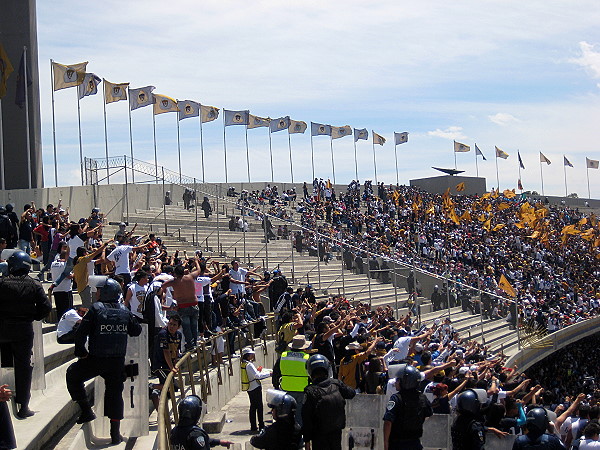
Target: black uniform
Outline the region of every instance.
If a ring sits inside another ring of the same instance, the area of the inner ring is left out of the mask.
[[[543,434],[535,439],[527,435],[518,436],[512,447],[513,450],[562,450],[565,448],[562,444],[559,438],[553,435]]]
[[[481,450],[485,448],[485,428],[483,424],[475,420],[474,416],[466,414],[460,414],[455,420],[451,428],[452,448],[454,450]]]
[[[383,420],[391,422],[392,426],[389,438],[389,450],[397,450],[422,449],[420,439],[423,433],[423,424],[426,418],[433,415],[432,407],[426,396],[416,390],[398,392],[392,395],[386,407],[386,411]]]
[[[252,437],[250,441],[251,445],[259,449],[274,450],[286,449],[287,450],[295,450],[301,448],[301,436],[300,427],[293,421],[279,419],[269,426],[262,430],[260,434]]]
[[[136,318],[125,306],[117,303],[111,303],[95,302],[84,317],[75,335],[75,355],[81,358],[69,367],[66,374],[67,388],[73,400],[77,402],[85,401],[86,397],[84,382],[96,376],[102,376],[105,381],[105,406],[104,415],[111,419],[122,420],[124,407],[122,398],[123,384],[125,378],[124,365],[128,336],[139,336],[141,332],[141,327]],[[89,354],[85,347],[86,339],[89,335]]]
[[[0,342],[3,367],[14,362],[15,378],[15,401],[21,405],[27,406],[29,402],[32,377],[31,355],[33,347],[33,341],[34,335],[32,322],[46,317],[51,310],[51,304],[39,281],[33,279],[27,275],[9,275],[0,279]]]
[[[310,385],[305,388],[305,402],[302,408],[303,432],[305,441],[312,441],[313,448],[321,450],[341,450],[341,444],[342,430],[346,427],[345,406],[345,399],[352,399],[356,394],[355,390],[336,379],[328,378],[322,381]]]
[[[215,446],[220,445],[220,440],[211,438],[209,436],[202,428],[194,425],[187,426],[175,426],[171,432],[170,438],[171,448],[175,450],[203,450]]]

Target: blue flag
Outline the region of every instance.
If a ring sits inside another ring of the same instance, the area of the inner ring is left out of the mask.
[[[332,127],[329,125],[322,124],[316,123],[311,122],[311,134],[312,136],[323,135],[327,135],[331,136],[332,132]]]
[[[224,110],[224,126],[243,125],[249,125],[249,110],[235,111],[228,110]]]
[[[26,98],[25,73],[27,71],[27,87],[32,86],[32,80],[30,75],[29,70],[26,71],[25,51],[24,50],[21,58],[17,78],[17,87],[16,91],[15,104],[22,108],[25,106]]]
[[[484,161],[486,161],[487,160],[477,145],[476,143],[475,146],[476,156],[481,156]]]
[[[520,156],[520,152],[518,152],[518,159],[519,165],[521,169],[525,169],[525,167]]]

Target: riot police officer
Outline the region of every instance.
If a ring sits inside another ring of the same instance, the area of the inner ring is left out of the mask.
[[[420,441],[423,433],[423,424],[426,418],[433,415],[432,407],[428,399],[418,389],[421,379],[421,374],[414,366],[406,365],[399,370],[396,378],[395,387],[398,392],[392,395],[386,407],[384,418],[384,444],[385,450],[419,450],[423,448]]]
[[[32,322],[46,317],[51,310],[51,305],[42,287],[41,283],[28,276],[31,266],[31,259],[24,251],[16,251],[7,260],[9,275],[0,279],[0,342],[3,359],[11,356],[14,364],[15,378],[16,401],[20,406],[17,416],[21,418],[29,417],[34,414],[29,408],[32,373],[31,358],[34,334]]]
[[[197,425],[202,415],[203,409],[203,403],[199,396],[193,395],[189,395],[179,402],[178,407],[178,416],[179,420],[178,425],[173,428],[170,435],[171,447],[175,450],[204,450],[214,446],[219,445],[229,448],[232,442],[223,440],[210,438],[208,434],[203,429]]]
[[[525,427],[528,433],[517,438],[513,445],[513,450],[527,450],[531,449],[542,450],[559,450],[564,448],[559,438],[552,434],[546,433],[549,423],[549,419],[546,410],[540,407],[537,407],[530,410],[526,415],[526,422]]]
[[[112,443],[117,445],[122,439],[120,432],[120,421],[123,417],[124,407],[122,396],[125,374],[125,358],[128,336],[140,336],[141,327],[136,318],[127,308],[118,302],[122,292],[121,287],[117,281],[109,278],[101,288],[99,301],[95,302],[83,318],[75,334],[75,354],[79,359],[68,368],[66,376],[67,387],[72,399],[78,403],[81,409],[81,414],[77,422],[84,423],[93,420],[95,416],[87,399],[84,382],[96,376],[102,376],[105,381],[104,415],[109,417],[111,426],[110,431]],[[84,347],[89,336],[88,350]]]
[[[282,391],[273,391],[271,390],[267,392],[268,405],[272,410],[274,423],[262,430],[260,434],[251,438],[250,442],[252,446],[260,449],[273,450],[285,449],[294,450],[301,448],[301,435],[300,428],[297,424],[295,418],[297,404],[295,399],[290,395]],[[273,395],[272,399],[269,399],[269,395]]]
[[[303,433],[306,446],[306,450],[311,450],[311,446],[316,450],[341,450],[342,431],[345,427],[346,422],[345,409],[345,400],[354,398],[356,391],[341,381],[330,377],[330,362],[324,355],[317,354],[310,357],[306,364],[307,371],[312,383],[305,388],[305,403],[302,410]]]

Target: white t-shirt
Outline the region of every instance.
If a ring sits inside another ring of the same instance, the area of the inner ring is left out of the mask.
[[[411,336],[405,336],[397,339],[394,344],[393,347],[399,350],[398,352],[394,352],[391,356],[391,360],[395,361],[399,361],[407,358],[411,340]]]
[[[142,307],[146,296],[147,286],[141,286],[136,283],[132,283],[127,289],[132,293],[129,303],[130,308],[131,312],[139,318],[143,318],[142,311]]]
[[[116,267],[115,270],[115,274],[130,274],[129,261],[129,254],[133,249],[133,247],[129,245],[119,245],[108,255],[107,259],[114,262]]]
[[[50,267],[50,272],[53,280],[57,280],[64,271],[67,262],[63,261],[55,260]],[[66,277],[65,277],[59,285],[54,288],[53,292],[70,292],[72,289],[72,280]]]
[[[230,269],[229,273],[231,278],[238,281],[245,281],[248,271],[240,266],[237,271]],[[231,291],[232,289],[232,294],[245,293],[245,285],[241,284],[233,283],[233,281],[230,285]]]
[[[600,449],[600,441],[589,439],[586,439],[582,440],[580,445],[579,450],[587,450]]]
[[[75,309],[70,309],[64,313],[60,320],[57,326],[57,337],[60,337],[66,334],[72,330],[76,323],[83,318],[79,315]]]
[[[204,298],[204,286],[210,285],[211,279],[210,277],[200,276],[196,278],[195,283],[195,292],[197,299],[199,303],[203,303],[205,299]],[[210,301],[210,298],[207,300]]]
[[[69,247],[69,257],[74,259],[77,255],[77,248],[85,246],[85,242],[84,237],[87,241],[87,235],[84,233],[77,235],[68,239],[67,243]]]

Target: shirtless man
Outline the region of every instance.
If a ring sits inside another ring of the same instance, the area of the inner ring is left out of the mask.
[[[173,288],[172,296],[177,303],[178,313],[182,320],[182,325],[185,342],[185,350],[189,351],[195,348],[198,334],[198,321],[199,315],[198,300],[196,296],[195,281],[201,272],[199,268],[187,274],[183,265],[177,265],[173,271],[174,279],[163,284],[160,290],[160,295],[163,299],[169,287]],[[217,281],[224,275],[224,271],[222,270],[211,278],[211,282]]]

